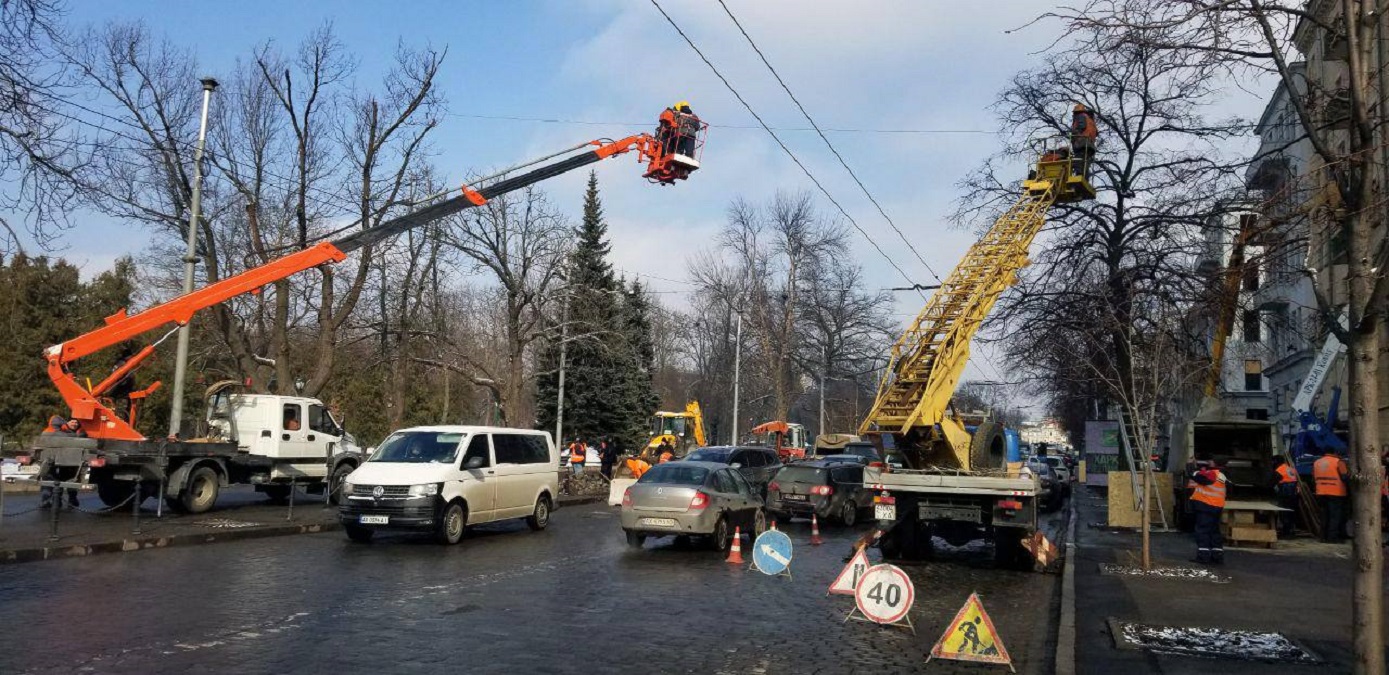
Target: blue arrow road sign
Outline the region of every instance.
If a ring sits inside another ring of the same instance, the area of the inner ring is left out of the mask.
[[[790,564],[792,557],[792,542],[786,534],[777,530],[768,530],[758,537],[753,545],[753,558],[758,570],[768,575],[780,574],[786,571]]]

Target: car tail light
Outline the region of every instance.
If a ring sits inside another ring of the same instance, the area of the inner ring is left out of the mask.
[[[1017,500],[1004,500],[997,503],[1000,509],[1012,511],[1020,511],[1023,507],[1022,502]]]
[[[886,494],[874,496],[874,504],[880,504],[891,505],[895,504],[895,497]]]
[[[776,482],[771,482],[768,486],[768,491],[780,491],[780,485]]]
[[[104,457],[97,457],[89,460],[88,464],[89,468],[101,468],[106,465],[106,461]]]
[[[30,465],[32,462],[32,455],[20,455],[15,458],[19,465],[24,466]]]
[[[889,467],[883,462],[879,461],[870,461],[867,466],[874,468],[880,468],[885,470]]]
[[[833,486],[824,485],[816,486],[811,489],[811,493],[815,495],[826,496],[832,495],[834,491]]]
[[[709,505],[709,497],[704,493],[700,492],[696,492],[690,503],[688,510],[701,510],[705,508]]]
[[[630,488],[627,488],[624,492],[622,502],[622,507],[632,507],[633,503]]]

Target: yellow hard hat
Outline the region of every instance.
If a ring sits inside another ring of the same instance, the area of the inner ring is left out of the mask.
[[[688,100],[682,100],[675,103],[672,107],[675,110],[679,110],[683,107],[689,106]]]
[[[1089,110],[1084,104],[1078,103],[1073,107],[1073,112],[1085,112]]]

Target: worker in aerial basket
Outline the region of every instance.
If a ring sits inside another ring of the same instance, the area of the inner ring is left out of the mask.
[[[665,155],[675,154],[693,159],[697,134],[700,122],[698,117],[693,113],[688,101],[681,100],[674,104],[660,114],[657,136]]]
[[[1216,464],[1207,464],[1189,476],[1196,486],[1191,498],[1193,513],[1195,517],[1195,534],[1197,546],[1197,555],[1193,562],[1208,564],[1223,564],[1223,539],[1220,529],[1220,522],[1226,500],[1228,479]]]
[[[1088,176],[1090,164],[1096,149],[1096,140],[1099,133],[1093,113],[1083,104],[1078,103],[1074,106],[1070,133],[1071,139],[1072,174]]]

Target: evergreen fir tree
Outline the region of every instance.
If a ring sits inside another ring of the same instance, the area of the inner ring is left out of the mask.
[[[639,281],[634,281],[625,294],[623,309],[623,329],[626,345],[627,362],[625,372],[626,387],[623,393],[624,441],[633,445],[641,443],[646,438],[650,416],[661,404],[654,385],[655,357],[654,341],[651,332],[650,303],[645,289]]]

